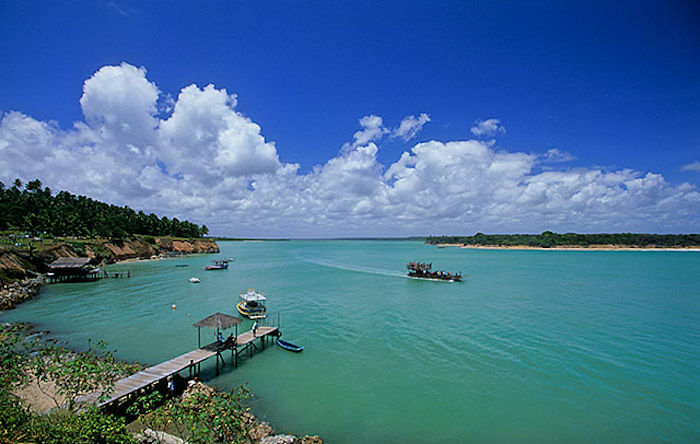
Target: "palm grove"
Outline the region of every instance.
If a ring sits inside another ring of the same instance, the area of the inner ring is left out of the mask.
[[[207,235],[209,231],[205,224],[201,226],[187,221],[181,221],[176,218],[170,219],[166,217],[160,218],[152,213],[146,214],[142,211],[137,212],[127,206],[121,207],[100,202],[84,196],[76,196],[66,191],[61,191],[54,195],[49,187],[42,188],[41,180],[29,181],[24,187],[20,179],[15,179],[11,187],[7,187],[0,181],[0,231],[17,230],[30,233],[35,236],[41,235],[116,238],[137,234],[157,236],[191,237],[201,237]]]

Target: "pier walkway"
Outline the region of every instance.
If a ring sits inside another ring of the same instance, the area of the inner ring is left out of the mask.
[[[186,369],[190,370],[190,375],[198,373],[197,369],[202,362],[214,356],[217,356],[217,373],[219,359],[225,364],[222,352],[230,349],[236,366],[237,366],[239,355],[248,349],[251,357],[254,348],[258,349],[254,342],[258,338],[264,350],[266,338],[278,336],[279,327],[261,326],[257,330],[255,337],[252,331],[247,331],[237,336],[233,343],[221,345],[216,342],[207,345],[141,371],[135,374],[117,381],[114,385],[113,390],[108,399],[98,403],[99,393],[93,393],[84,397],[79,401],[87,403],[93,403],[100,407],[106,406],[156,384],[164,384],[167,378]]]

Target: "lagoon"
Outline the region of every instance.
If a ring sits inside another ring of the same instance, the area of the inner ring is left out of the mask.
[[[277,242],[221,242],[221,255],[204,255],[112,265],[110,271],[131,270],[131,279],[107,279],[92,283],[45,285],[37,298],[0,315],[0,321],[27,321],[76,347],[86,346],[89,338],[106,340],[120,358],[152,365],[197,347],[197,332],[191,324],[217,311],[234,314],[238,291],[255,288],[267,294],[270,317],[280,316],[284,338],[306,347],[299,355],[273,347],[216,376],[213,360],[204,375],[207,381],[226,390],[246,382],[254,395],[250,403],[256,415],[282,433],[319,434],[329,443],[456,442],[489,441],[552,442],[699,441],[700,433],[700,253],[653,251],[537,251],[441,249],[413,241],[281,241]],[[469,275],[462,284],[407,279],[404,266],[410,261],[431,262],[438,268]],[[211,259],[236,257],[226,271],[203,271]],[[200,277],[200,284],[188,283],[190,277]]]

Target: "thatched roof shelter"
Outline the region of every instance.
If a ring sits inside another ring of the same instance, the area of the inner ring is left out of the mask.
[[[212,315],[211,315],[206,318],[201,320],[193,325],[198,328],[198,344],[201,349],[201,327],[215,328],[217,331],[227,329],[236,326],[242,322],[240,318],[218,312]],[[236,330],[236,337],[237,335],[237,328]]]
[[[48,275],[50,279],[57,282],[62,279],[67,280],[76,280],[80,281],[87,280],[94,280],[99,278],[99,270],[92,265],[96,261],[92,258],[86,257],[62,257],[49,264],[49,271]]]
[[[93,258],[85,257],[62,257],[49,264],[49,267],[54,270],[80,269],[94,262]]]
[[[243,321],[240,318],[218,312],[194,324],[195,327],[206,327],[220,329],[227,329],[239,324]]]

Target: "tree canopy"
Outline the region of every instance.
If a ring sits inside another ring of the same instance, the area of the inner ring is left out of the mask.
[[[176,218],[158,217],[155,213],[146,214],[142,211],[137,212],[127,206],[122,207],[105,203],[83,196],[76,196],[66,191],[61,191],[54,195],[49,187],[42,188],[40,179],[30,181],[24,187],[20,179],[15,179],[11,187],[7,187],[0,181],[0,231],[9,230],[17,230],[38,235],[45,233],[54,236],[70,236],[116,238],[137,234],[157,236],[191,237],[201,237],[208,234],[208,228],[188,221],[181,221]]]
[[[700,245],[700,234],[647,234],[643,233],[585,234],[570,233],[560,234],[548,231],[538,234],[488,234],[478,233],[472,236],[430,236],[425,241],[430,244],[456,244],[482,246],[480,245],[497,246],[525,246],[546,248],[561,246],[575,246],[584,247],[598,245],[608,245],[638,247],[661,247],[674,248],[691,247]]]

